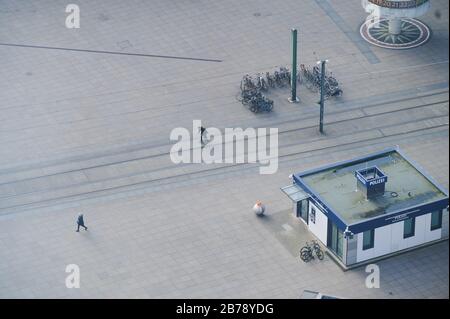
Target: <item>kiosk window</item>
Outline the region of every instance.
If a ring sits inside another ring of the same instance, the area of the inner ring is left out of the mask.
[[[442,210],[438,211],[436,211],[431,213],[431,231],[442,228]]]
[[[374,247],[374,240],[375,230],[373,229],[371,230],[365,231],[363,234],[363,250],[365,250],[370,249]]]
[[[404,234],[403,238],[405,239],[406,238],[413,237],[415,234],[415,218],[410,218],[404,221]]]

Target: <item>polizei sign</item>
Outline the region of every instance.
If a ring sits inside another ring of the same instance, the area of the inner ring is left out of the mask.
[[[379,184],[386,183],[387,181],[387,177],[381,177],[377,179],[369,182],[369,186],[374,186]]]

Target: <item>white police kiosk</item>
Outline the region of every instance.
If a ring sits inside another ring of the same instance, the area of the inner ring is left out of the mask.
[[[392,148],[384,151],[359,158],[292,175],[293,184],[281,189],[293,201],[294,214],[304,222],[308,228],[328,249],[331,254],[345,270],[407,250],[448,239],[449,229],[448,193],[429,176],[410,161],[406,157],[399,149]]]

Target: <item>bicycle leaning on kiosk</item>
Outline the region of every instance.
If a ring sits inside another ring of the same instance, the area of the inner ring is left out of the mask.
[[[321,248],[319,242],[318,244],[317,240],[313,240],[311,243],[307,242],[306,242],[305,246],[300,249],[300,257],[302,261],[307,262],[308,262],[314,259],[314,253],[316,256],[319,260],[323,260],[324,258],[324,253]]]

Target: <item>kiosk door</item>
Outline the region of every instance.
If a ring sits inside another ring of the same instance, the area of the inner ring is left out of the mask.
[[[303,219],[308,224],[308,200],[311,195],[308,194],[298,186],[294,184],[281,188],[282,191],[292,200],[293,204],[293,213],[298,217]]]
[[[308,199],[307,199],[297,202],[297,217],[301,218],[305,221],[304,222],[308,224],[309,220],[309,209],[308,205],[309,203]]]

